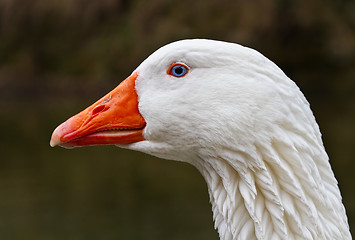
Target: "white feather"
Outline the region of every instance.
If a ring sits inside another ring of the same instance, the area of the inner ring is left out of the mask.
[[[134,71],[138,73],[136,88],[139,99],[139,110],[147,123],[144,133],[145,141],[131,144],[126,147],[169,159],[188,162],[197,167],[205,178],[208,186],[214,217],[215,225],[222,239],[351,239],[347,219],[338,186],[323,146],[319,129],[308,103],[299,89],[275,64],[256,51],[236,44],[207,40],[184,40],[167,45],[158,50],[150,56]],[[189,73],[184,78],[176,78],[167,74],[167,70],[174,62],[181,62],[190,67]]]

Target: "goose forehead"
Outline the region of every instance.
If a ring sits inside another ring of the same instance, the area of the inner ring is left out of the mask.
[[[224,64],[229,61],[235,61],[238,57],[243,58],[251,54],[252,50],[237,44],[216,41],[212,40],[195,39],[193,40],[184,40],[171,43],[157,50],[144,61],[139,68],[153,65],[156,66],[164,66],[179,61],[187,63],[192,67],[206,67],[217,66],[221,64]]]
[[[246,93],[251,92],[255,92],[256,87],[245,88],[253,84],[257,84],[257,89],[265,87],[275,89],[272,91],[278,91],[284,89],[294,88],[293,83],[275,64],[256,50],[233,43],[220,42],[212,40],[195,39],[191,40],[183,40],[171,43],[162,47],[149,56],[136,70],[139,76],[136,88],[140,96],[144,84],[145,92],[149,89],[157,90],[165,88],[160,84],[169,85],[169,89],[178,87],[189,82],[192,88],[192,83],[197,84],[203,84],[203,86],[215,86],[217,81],[219,85],[229,86],[223,91],[230,92],[234,89],[234,91],[241,92],[237,89],[245,89]],[[191,80],[177,81],[166,76],[167,71],[171,65],[176,62],[183,62],[192,70],[187,77]],[[211,88],[215,91],[215,88]]]

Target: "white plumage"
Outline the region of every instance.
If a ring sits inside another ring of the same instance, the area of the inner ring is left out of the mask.
[[[137,74],[135,82],[139,112],[146,122],[143,132],[144,140],[120,146],[168,159],[188,162],[195,166],[205,178],[208,186],[215,224],[221,239],[351,239],[346,215],[337,184],[322,143],[320,131],[308,103],[296,84],[285,75],[276,65],[255,50],[231,43],[200,39],[178,41],[160,48],[150,56],[133,72]],[[173,63],[180,63],[188,66],[188,73],[182,77],[173,77],[167,71]],[[60,144],[56,132],[52,138],[52,145]]]

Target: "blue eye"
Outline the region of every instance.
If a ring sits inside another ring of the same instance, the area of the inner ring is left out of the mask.
[[[176,77],[182,77],[186,75],[188,73],[189,69],[186,65],[180,63],[176,63],[172,65],[171,65],[168,71],[168,74],[173,76]]]

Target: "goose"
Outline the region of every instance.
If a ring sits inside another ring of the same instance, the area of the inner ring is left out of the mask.
[[[275,64],[256,50],[236,44],[213,40],[197,39],[189,39],[174,42],[164,46],[153,53],[136,68],[131,75],[122,82],[112,91],[92,105],[63,123],[54,130],[50,142],[51,147],[58,145],[67,148],[95,145],[113,145],[150,154],[162,158],[190,163],[198,169],[207,183],[215,227],[223,240],[248,239],[351,239],[347,217],[338,186],[321,139],[321,134],[309,104],[296,84]]]

